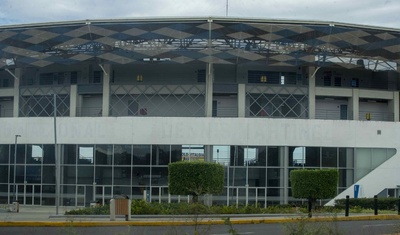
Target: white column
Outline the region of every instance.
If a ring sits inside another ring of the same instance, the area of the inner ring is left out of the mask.
[[[349,99],[349,104],[351,105],[352,109],[353,120],[359,120],[359,89],[353,89],[352,94],[352,98]]]
[[[246,91],[246,84],[238,84],[238,117],[245,117],[245,109]]]
[[[388,104],[390,112],[392,112],[394,116],[394,121],[397,122],[399,121],[399,92],[395,91],[394,93],[393,91],[393,99],[391,100],[389,100]]]
[[[315,96],[316,92],[315,83],[315,77],[317,70],[313,67],[308,67],[309,86],[309,92],[308,96],[309,102],[309,119],[315,119]]]
[[[109,64],[104,64],[103,66],[105,71],[103,71],[103,91],[102,110],[102,115],[103,117],[107,117],[109,116],[109,112],[110,94],[110,83],[111,65]]]
[[[77,103],[78,102],[77,95],[77,85],[75,84],[70,86],[70,117],[76,117]]]
[[[208,63],[207,65],[206,72],[206,88],[205,107],[205,116],[208,117],[212,117],[212,113],[213,95],[213,88],[214,74],[213,65],[212,63]]]
[[[15,79],[14,77],[14,90],[13,107],[13,117],[18,117],[19,115],[19,104],[20,98],[19,100],[20,92],[20,82],[22,73],[22,69],[16,67],[14,75],[19,79]]]
[[[281,159],[281,166],[283,166],[283,168],[281,168],[281,173],[280,177],[281,181],[280,184],[283,189],[281,191],[281,197],[280,195],[281,200],[280,203],[283,204],[287,204],[288,202],[288,182],[289,178],[288,176],[289,172],[288,168],[289,164],[288,153],[288,148],[287,146],[283,146],[281,147],[277,147],[280,149],[278,150],[280,161]]]

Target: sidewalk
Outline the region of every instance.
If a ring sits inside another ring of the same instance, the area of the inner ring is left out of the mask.
[[[240,215],[201,215],[197,216],[179,215],[172,216],[160,215],[132,215],[131,221],[125,221],[124,216],[117,217],[116,221],[110,221],[110,215],[80,215],[68,216],[64,215],[64,211],[75,209],[72,207],[59,207],[59,215],[56,215],[56,207],[52,206],[20,206],[19,212],[8,212],[5,207],[0,208],[0,227],[9,226],[24,226],[28,227],[45,226],[69,226],[73,223],[76,226],[117,226],[121,225],[144,226],[186,225],[201,224],[225,224],[224,219],[229,217],[232,224],[246,224],[269,223],[276,223],[295,222],[299,219],[306,219],[306,215],[290,214],[274,214]],[[400,220],[400,216],[396,214],[386,215],[358,214],[354,214],[347,217],[342,214],[335,215],[333,214],[314,214],[311,221],[338,221],[371,220]]]

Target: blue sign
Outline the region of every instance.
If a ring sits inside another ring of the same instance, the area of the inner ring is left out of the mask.
[[[360,185],[354,185],[354,198],[358,198],[360,189]]]

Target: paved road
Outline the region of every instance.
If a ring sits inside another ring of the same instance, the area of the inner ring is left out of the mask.
[[[78,235],[91,234],[104,234],[117,235],[140,234],[149,235],[153,234],[164,235],[193,234],[194,230],[194,225],[188,225],[193,219],[186,216],[172,216],[167,217],[151,216],[133,216],[132,221],[126,222],[121,217],[115,221],[110,221],[109,216],[85,216],[81,217],[77,216],[69,217],[62,216],[66,210],[70,210],[72,208],[60,208],[60,216],[55,216],[55,207],[45,207],[25,206],[21,208],[19,213],[12,213],[0,206],[0,234],[27,234],[31,235],[40,234],[74,234]],[[400,216],[394,215],[381,215],[377,216],[369,215],[358,215],[356,214],[346,218],[342,215],[337,215],[340,222],[306,222],[313,230],[321,227],[325,230],[330,229],[335,229],[335,225],[346,234],[366,234],[370,235],[381,234],[392,234],[395,232],[400,232]],[[252,215],[250,218],[245,215],[239,215],[238,217],[232,216],[231,220],[234,224],[232,228],[236,230],[239,234],[253,235],[260,234],[285,234],[285,230],[296,225],[294,218],[299,218],[299,215]],[[223,224],[222,218],[200,218],[200,222],[203,221],[205,225],[200,226],[198,230],[199,234],[224,235],[228,235],[230,227]],[[332,219],[332,215],[321,215],[314,216],[317,221],[326,221],[326,219]]]
[[[31,235],[54,234],[65,234],[88,235],[96,234],[119,235],[136,235],[140,234],[147,235],[167,235],[194,234],[194,226],[127,226],[105,227],[78,227],[70,226],[68,227],[0,227],[0,234],[27,234]],[[366,234],[370,235],[387,234],[392,234],[400,231],[400,221],[392,220],[382,220],[380,221],[344,221],[332,223],[309,223],[308,226],[313,229],[323,228],[325,232],[328,228],[335,229],[336,224],[338,226],[338,230],[346,234]],[[242,225],[233,225],[233,229],[240,234],[245,235],[285,234],[290,227],[296,225],[292,224],[244,224]],[[228,235],[230,226],[225,225],[205,225],[198,228],[199,234],[214,235]]]

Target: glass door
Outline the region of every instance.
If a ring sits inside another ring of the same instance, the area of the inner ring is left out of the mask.
[[[104,185],[98,185],[100,186],[96,186],[96,201],[100,201],[100,202],[102,205],[109,204],[110,199],[112,199],[113,195],[113,193],[112,186]]]
[[[33,184],[27,184],[25,188],[24,199],[24,204],[27,205],[41,205],[41,185]]]

